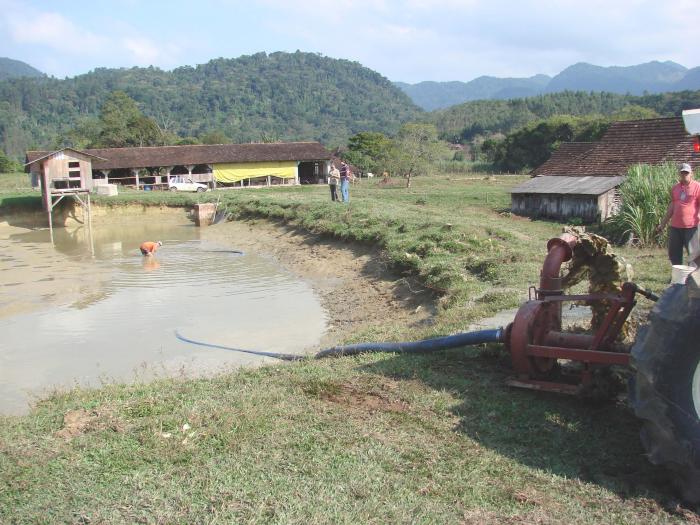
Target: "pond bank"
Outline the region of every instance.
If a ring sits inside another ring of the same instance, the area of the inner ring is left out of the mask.
[[[206,375],[275,360],[219,350],[208,350],[173,339],[174,328],[195,340],[250,350],[302,354],[360,338],[383,339],[429,323],[434,309],[429,292],[420,292],[385,269],[377,249],[346,242],[327,241],[269,221],[236,221],[199,229],[187,221],[183,209],[151,209],[138,215],[138,223],[128,212],[100,214],[94,222],[92,247],[84,225],[56,229],[52,246],[46,229],[28,229],[0,222],[0,244],[4,253],[0,266],[8,282],[0,290],[0,326],[6,327],[6,348],[0,355],[6,362],[8,375],[0,379],[0,389],[10,401],[0,407],[17,414],[26,392],[41,397],[50,389],[62,390],[73,384],[92,387],[108,378],[108,382],[141,381],[164,375]],[[142,258],[137,247],[144,238],[166,241],[155,257]]]

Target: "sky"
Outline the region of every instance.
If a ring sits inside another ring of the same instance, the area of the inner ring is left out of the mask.
[[[627,66],[655,60],[671,60],[689,68],[700,65],[700,7],[698,0],[312,0],[169,0],[0,0],[0,56],[21,60],[43,72],[59,78],[76,76],[100,67],[154,66],[168,71],[179,66],[203,64],[214,58],[234,58],[259,52],[302,51],[358,62],[393,81],[413,83],[424,81],[468,81],[480,76],[525,77],[540,73],[554,75],[578,61],[603,66]]]

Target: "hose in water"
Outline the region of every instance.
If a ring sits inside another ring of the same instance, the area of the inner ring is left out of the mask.
[[[313,359],[354,355],[365,353],[428,353],[453,348],[491,342],[503,342],[503,328],[461,333],[449,336],[410,342],[382,343],[363,343],[332,347],[321,351],[312,356]],[[241,349],[191,340],[182,336],[176,329],[175,334],[178,339],[192,344],[231,351],[239,352],[291,361],[302,360],[308,356],[270,352]]]

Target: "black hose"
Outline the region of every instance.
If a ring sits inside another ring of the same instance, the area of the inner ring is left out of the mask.
[[[321,351],[312,356],[313,359],[318,359],[335,356],[335,357],[368,353],[386,352],[391,353],[428,353],[453,348],[491,342],[503,342],[503,328],[462,333],[449,336],[410,342],[384,343],[364,343],[333,347]],[[304,359],[308,356],[240,349],[236,348],[196,341],[183,337],[176,329],[175,334],[178,339],[188,343],[231,351],[239,352],[291,361]]]

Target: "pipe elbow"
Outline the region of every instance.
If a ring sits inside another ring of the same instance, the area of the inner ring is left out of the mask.
[[[550,291],[561,290],[561,280],[560,276],[561,266],[564,262],[570,261],[573,255],[573,250],[578,241],[577,236],[566,233],[558,237],[550,239],[547,244],[548,252],[542,267],[540,285],[541,290]]]

